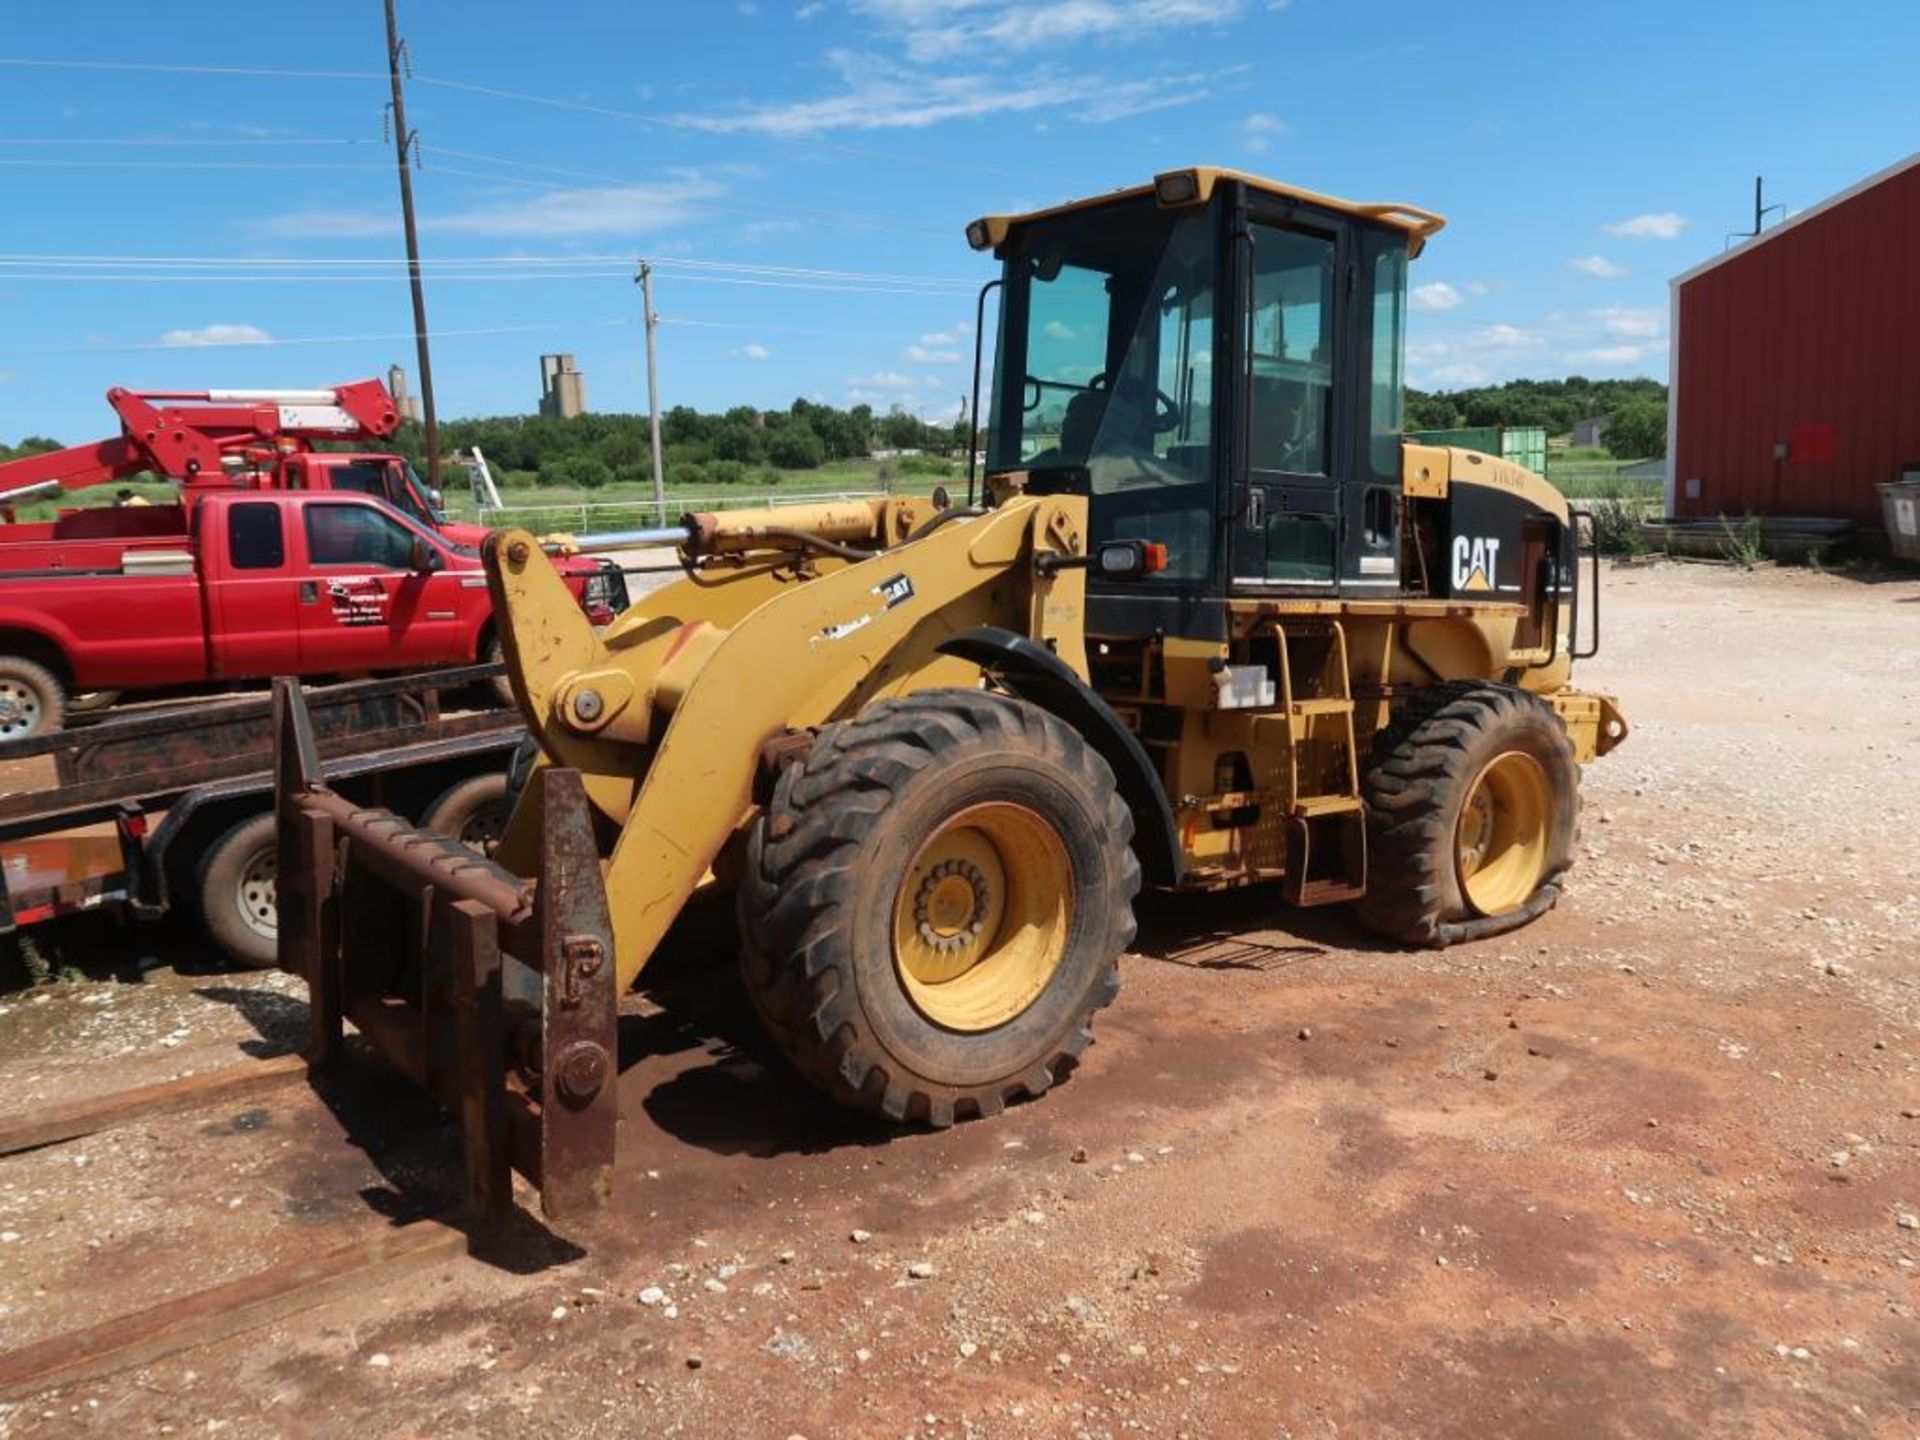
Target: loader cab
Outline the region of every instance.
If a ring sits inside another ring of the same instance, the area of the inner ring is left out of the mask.
[[[969,240],[1002,256],[1001,312],[986,445],[989,482],[1024,473],[1027,492],[1087,495],[1093,542],[1144,538],[1167,546],[1168,568],[1146,581],[1090,582],[1088,631],[1114,635],[1162,633],[1212,639],[1225,635],[1227,598],[1389,595],[1400,589],[1402,372],[1408,260],[1438,218],[1397,207],[1358,207],[1225,171],[1174,171],[1148,187],[1019,219],[975,222]]]

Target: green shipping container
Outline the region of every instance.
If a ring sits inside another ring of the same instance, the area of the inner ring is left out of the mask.
[[[1464,448],[1500,457],[1544,476],[1547,463],[1547,433],[1544,427],[1489,427],[1409,432],[1408,438],[1419,443]]]

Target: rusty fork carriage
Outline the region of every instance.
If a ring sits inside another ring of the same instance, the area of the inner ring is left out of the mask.
[[[316,1074],[345,1061],[344,1022],[350,1022],[380,1055],[452,1113],[461,1129],[468,1217],[477,1231],[512,1208],[512,1170],[537,1187],[548,1219],[579,1217],[611,1194],[617,1115],[617,1006],[611,925],[588,801],[578,770],[544,766],[534,777],[542,820],[538,882],[521,879],[451,839],[418,829],[389,811],[360,807],[327,788],[299,682],[280,678],[274,686],[278,804],[279,968],[307,979],[310,992],[310,1068]]]

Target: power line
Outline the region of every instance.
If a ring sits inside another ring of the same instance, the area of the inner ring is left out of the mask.
[[[214,148],[265,147],[334,147],[369,146],[375,142],[354,139],[250,136],[220,139],[188,137],[142,136],[110,138],[53,137],[0,137],[0,146],[139,147],[171,148],[178,147]]]
[[[145,73],[208,76],[226,76],[259,78],[382,81],[388,78],[385,72],[229,66],[151,62],[0,57],[0,66],[17,68]]]
[[[0,67],[174,75],[285,79],[368,81],[387,80],[385,72],[182,64],[138,61],[76,60],[0,57]],[[470,82],[449,77],[414,75],[414,83],[455,92],[625,120],[680,133],[716,133],[684,116],[661,115]],[[755,131],[756,138],[872,160],[936,169],[950,174],[962,171],[1030,181],[1030,174],[968,163],[879,150],[824,140],[814,136]]]
[[[409,269],[408,262],[397,259],[308,259],[286,258],[57,256],[0,254],[0,273],[11,279],[146,281],[152,283],[328,283],[381,282]],[[850,288],[891,287],[914,291],[968,293],[976,283],[966,278],[673,257],[653,261],[654,266],[687,280],[777,284],[775,288]],[[449,281],[563,278],[606,278],[629,273],[603,267],[633,265],[631,255],[610,254],[573,257],[486,256],[444,258],[420,263],[422,272]]]
[[[47,159],[0,156],[0,166],[16,168],[65,169],[91,169],[132,168],[144,170],[282,171],[377,171],[386,168],[380,165],[338,162],[235,161],[159,161],[144,159]]]
[[[399,275],[282,275],[198,273],[191,274],[27,272],[9,273],[0,268],[0,281],[166,285],[334,285],[386,283]],[[962,290],[896,285],[853,283],[824,283],[727,275],[675,273],[676,282],[720,284],[803,293],[911,296],[953,299],[965,294]],[[625,270],[575,271],[495,272],[457,274],[429,273],[436,284],[546,282],[565,280],[631,280],[631,273]]]
[[[414,331],[303,337],[268,337],[213,341],[158,341],[10,350],[0,352],[17,357],[146,352],[167,350],[228,349],[261,349],[400,341],[414,338]],[[443,340],[571,330],[632,327],[638,321],[630,318],[577,324],[546,322],[537,324],[443,330],[431,332],[430,339]]]

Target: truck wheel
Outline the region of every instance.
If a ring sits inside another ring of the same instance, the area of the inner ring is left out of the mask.
[[[482,694],[496,706],[508,708],[517,708],[517,702],[509,678],[504,672],[484,682],[480,688]],[[481,663],[504,666],[504,650],[500,640],[495,637],[490,640]]]
[[[483,856],[491,856],[496,848],[508,817],[507,778],[504,774],[485,774],[471,777],[452,786],[429,806],[421,821],[422,827],[454,839]]]
[[[278,869],[276,816],[271,811],[240,822],[215,841],[200,861],[197,884],[199,912],[210,936],[229,957],[241,965],[258,969],[272,968],[277,962],[277,875]]]
[[[1452,682],[1416,699],[1398,722],[1381,735],[1366,781],[1370,882],[1357,910],[1369,927],[1397,940],[1436,947],[1507,932],[1550,910],[1560,894],[1559,877],[1570,864],[1576,831],[1579,773],[1571,742],[1554,708],[1537,695],[1502,683]]]
[[[0,656],[0,741],[18,741],[61,730],[65,714],[65,691],[57,677],[40,663],[14,656]]]
[[[1130,845],[1132,822],[1106,763],[1060,720],[1029,704],[973,690],[938,690],[873,705],[855,719],[823,729],[805,763],[788,767],[748,840],[747,874],[737,900],[745,983],[774,1038],[803,1073],[837,1102],[938,1128],[1043,1092],[1066,1073],[1091,1039],[1090,1017],[1118,994],[1118,958],[1135,935],[1132,906],[1141,875]]]
[[[66,712],[68,717],[89,716],[104,713],[120,703],[124,692],[117,690],[103,690],[77,693],[67,697]]]

